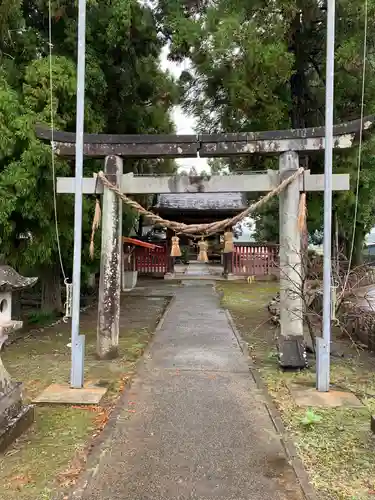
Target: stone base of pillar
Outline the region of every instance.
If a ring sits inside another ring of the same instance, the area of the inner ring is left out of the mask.
[[[11,383],[10,387],[0,395],[0,453],[2,453],[18,438],[30,427],[34,420],[34,405],[23,405],[22,398],[22,383]]]
[[[233,256],[233,253],[223,253],[222,256],[222,260],[224,269],[223,272],[223,276],[228,276],[233,274],[233,264],[232,260]]]
[[[166,272],[164,276],[164,280],[174,280],[176,278],[176,274],[174,272],[170,273],[172,272]]]
[[[287,337],[281,336],[278,341],[279,357],[279,365],[284,369],[304,369],[308,366],[306,350],[306,345],[303,336],[291,336]]]
[[[138,271],[123,271],[122,291],[127,292],[125,291],[130,291],[134,288],[136,287],[138,275]]]

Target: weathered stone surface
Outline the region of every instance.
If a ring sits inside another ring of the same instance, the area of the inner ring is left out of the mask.
[[[37,277],[23,277],[18,273],[11,267],[7,265],[0,265],[0,291],[8,291],[24,289],[30,287],[34,286],[38,279]]]
[[[325,149],[325,130],[323,126],[305,129],[294,129],[236,134],[229,133],[217,134],[183,135],[126,135],[104,134],[84,134],[84,155],[92,157],[105,157],[109,155],[119,155],[125,157],[179,157],[220,156],[243,155],[255,153],[272,154],[289,151],[311,151]],[[347,148],[351,147],[360,134],[362,125],[364,130],[370,129],[374,122],[374,115],[361,119],[334,126],[334,148]],[[62,156],[75,156],[75,133],[54,131],[54,145],[56,153]],[[37,136],[44,140],[52,141],[52,133],[50,129],[39,126],[36,129]]]
[[[116,196],[114,192],[106,188],[103,195],[102,224],[102,240],[100,274],[98,313],[97,348],[97,353],[100,358],[112,358],[117,356],[119,333],[120,300],[121,286],[122,222],[122,201]],[[116,185],[120,185],[123,168],[123,162],[121,158],[114,156],[106,157],[105,172],[109,180]]]
[[[306,346],[303,335],[299,336],[292,335],[288,337],[281,335],[278,340],[279,360],[280,366],[285,369],[303,369],[308,366],[306,350]]]
[[[24,406],[22,400],[21,383],[13,382],[0,357],[0,453],[32,423],[34,414],[33,406]],[[7,339],[10,332],[22,328],[23,321],[14,321],[11,319],[12,309],[12,296],[11,292],[15,290],[20,290],[34,285],[38,278],[27,278],[22,276],[9,266],[1,265],[0,271],[0,350]]]
[[[281,338],[290,339],[294,337],[303,339],[302,279],[301,252],[301,238],[297,221],[299,209],[299,192],[298,181],[293,181],[279,196],[280,204],[279,212],[280,222],[280,246],[279,255],[280,277],[280,328]],[[303,357],[298,361],[299,357],[302,353],[298,354],[302,345],[298,347],[301,341],[280,342],[281,355],[284,348],[288,350],[285,354],[284,358],[280,357],[281,366],[289,366],[294,358],[296,361],[296,367],[302,367]],[[287,178],[299,168],[299,158],[297,152],[288,152],[280,156],[279,170],[281,180]]]
[[[259,192],[271,191],[279,185],[279,176],[277,171],[272,170],[262,173],[253,173],[244,175],[232,174],[224,176],[217,175],[193,180],[188,176],[184,175],[162,176],[139,176],[129,173],[122,175],[121,188],[122,192],[129,194],[182,193],[216,193]],[[308,171],[299,177],[299,191],[324,191],[324,174],[312,174]],[[83,178],[82,194],[103,194],[103,185],[94,178]],[[345,191],[350,189],[349,174],[333,174],[332,179],[332,190],[337,191]],[[75,193],[75,182],[74,177],[57,177],[57,193]]]
[[[20,410],[13,418],[9,419],[4,427],[0,428],[0,453],[2,453],[18,438],[31,426],[34,421],[34,405],[25,405],[27,406],[22,406]]]
[[[247,208],[248,204],[245,195],[241,193],[199,193],[167,194],[160,195],[154,208],[159,209],[195,210],[206,211],[206,210],[225,211],[241,211]]]
[[[136,287],[138,275],[138,271],[124,271],[123,273],[123,277],[122,290],[125,291],[129,291]]]

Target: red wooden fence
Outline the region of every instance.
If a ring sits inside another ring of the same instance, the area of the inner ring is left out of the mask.
[[[135,270],[137,270],[139,274],[158,273],[165,274],[167,271],[167,263],[168,261],[167,248],[164,244],[162,247],[153,249],[148,249],[140,247],[136,247],[133,253],[133,257],[135,266]]]
[[[232,274],[242,276],[264,276],[278,274],[278,254],[279,250],[278,245],[261,245],[257,244],[247,245],[236,244],[232,259]],[[159,273],[163,274],[167,273],[168,267],[168,250],[165,244],[161,248],[149,249],[140,247],[136,247],[132,254],[132,268],[138,271],[139,274]]]
[[[279,250],[278,245],[260,245],[256,244],[250,245],[246,245],[236,244],[232,257],[233,269],[232,271],[234,275],[259,276],[264,276],[277,274],[278,270],[278,254]]]

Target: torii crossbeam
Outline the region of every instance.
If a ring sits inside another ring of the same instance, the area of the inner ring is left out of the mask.
[[[325,126],[303,129],[292,129],[277,131],[238,133],[185,135],[125,135],[103,134],[84,134],[84,155],[88,157],[104,158],[110,155],[116,155],[128,158],[185,158],[204,157],[219,157],[242,156],[254,153],[268,155],[273,155],[288,151],[297,151],[307,153],[324,150],[325,134]],[[361,120],[356,120],[334,126],[334,148],[339,149],[350,148],[361,132]],[[70,157],[75,156],[75,133],[54,131],[54,150],[59,156]],[[38,125],[36,129],[37,136],[41,139],[51,141],[52,133],[50,129]],[[363,124],[363,131],[369,130],[373,126],[375,115],[364,117]]]

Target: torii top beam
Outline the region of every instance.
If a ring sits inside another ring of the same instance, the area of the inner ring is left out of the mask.
[[[84,134],[84,156],[102,158],[111,155],[116,155],[126,158],[179,158],[244,156],[253,153],[268,155],[279,154],[286,151],[310,152],[324,150],[325,144],[325,127],[314,127],[314,128],[244,133],[205,134],[191,135],[132,135]],[[356,120],[334,126],[334,148],[339,149],[351,148],[362,132],[367,131],[375,124],[375,114],[363,118],[363,126],[361,132],[361,120]],[[75,155],[75,133],[54,131],[54,149],[57,154],[64,157],[71,157]],[[50,129],[39,126],[35,128],[37,137],[43,140],[51,141],[52,134]]]

